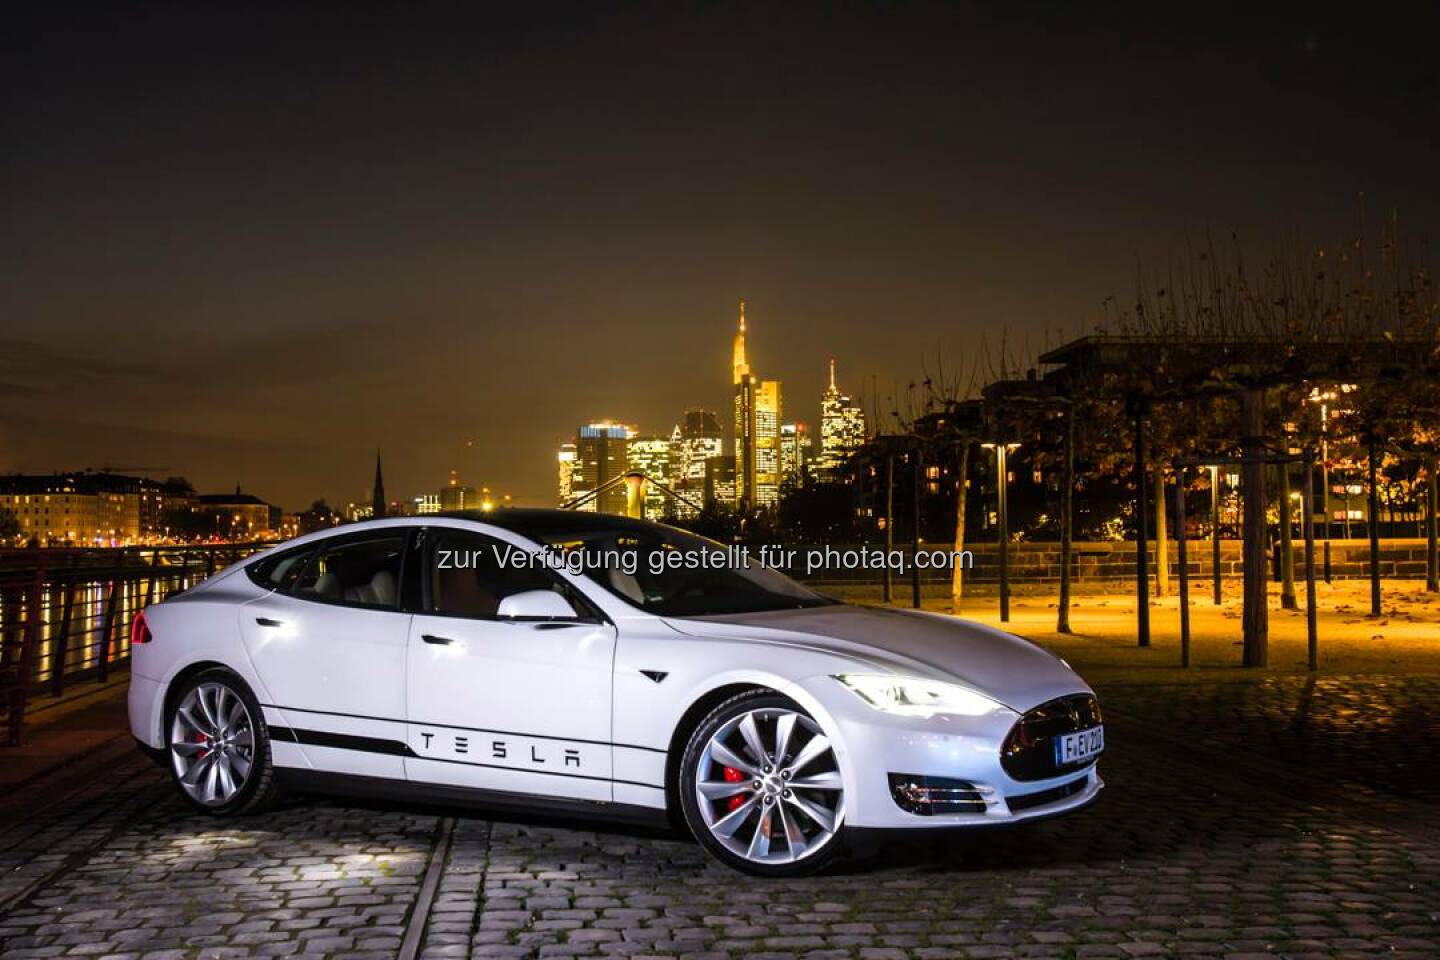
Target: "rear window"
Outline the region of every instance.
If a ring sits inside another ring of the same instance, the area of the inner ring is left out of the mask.
[[[256,584],[268,590],[285,590],[292,584],[303,568],[306,560],[315,547],[312,543],[273,554],[247,566],[246,572]]]
[[[333,539],[325,541],[310,559],[290,590],[291,595],[308,600],[371,608],[392,609],[398,608],[403,559],[406,546],[406,533],[397,530],[394,534],[362,539]]]

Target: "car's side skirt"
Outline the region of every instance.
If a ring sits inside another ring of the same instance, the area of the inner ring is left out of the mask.
[[[328,751],[346,751],[330,757],[364,755],[395,758],[403,762],[407,776],[373,778],[394,781],[400,780],[429,787],[455,786],[464,789],[479,789],[449,780],[445,772],[449,769],[479,768],[525,777],[537,784],[569,784],[557,790],[568,790],[573,794],[568,799],[583,803],[632,803],[638,806],[662,808],[666,805],[665,790],[662,784],[609,776],[583,773],[564,766],[552,769],[517,770],[512,766],[456,757],[443,758],[422,756],[405,742],[381,737],[365,736],[271,724],[268,729],[276,746],[296,744]],[[526,789],[531,784],[524,784],[520,789],[489,791],[508,795],[545,796]],[[275,753],[277,769],[305,769],[298,763],[288,763],[278,749]],[[323,771],[358,777],[373,775],[368,770],[332,769]],[[612,789],[620,794],[616,801],[609,799]]]
[[[456,786],[431,784],[289,767],[277,767],[274,772],[282,789],[295,792],[483,808],[532,814],[539,812],[551,815],[620,822],[656,827],[669,828],[670,824],[664,809],[633,804],[576,800]]]

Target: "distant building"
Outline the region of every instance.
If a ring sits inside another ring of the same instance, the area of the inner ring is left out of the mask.
[[[782,478],[779,429],[782,417],[781,385],[779,381],[760,381],[753,375],[747,358],[745,304],[740,302],[738,330],[733,342],[732,363],[734,390],[734,423],[736,474],[736,504],[743,509],[773,506],[777,501]]]
[[[724,449],[724,431],[714,413],[703,409],[692,409],[684,412],[681,422],[674,427],[671,436],[671,487],[693,504],[704,504],[706,493],[707,462],[712,458],[722,456]],[[694,515],[697,509],[685,501],[677,500],[673,507],[676,515],[683,518]]]
[[[575,486],[578,465],[577,456],[577,445],[573,442],[561,443],[557,458],[558,475],[557,480],[558,502],[561,507],[567,504],[575,495]]]
[[[195,498],[191,511],[196,521],[196,529],[224,539],[241,540],[266,538],[279,524],[281,511],[258,497],[244,493],[238,485],[233,493],[201,495]]]
[[[387,501],[385,495],[380,453],[377,448],[374,477],[372,488],[372,499],[371,516],[375,518],[382,518],[387,515]]]
[[[415,515],[431,515],[439,513],[441,509],[441,498],[439,493],[422,494],[413,498],[413,511]]]
[[[452,470],[447,484],[438,493],[439,509],[443,511],[448,511],[472,509],[479,509],[481,505],[481,494],[477,489],[460,483],[457,472]]]
[[[704,492],[704,502],[705,506],[721,505],[732,506],[738,498],[737,489],[737,461],[734,455],[714,456],[707,461]]]
[[[627,472],[643,473],[649,480],[668,486],[672,483],[671,441],[664,437],[634,437],[629,440],[627,448]],[[650,481],[645,488],[644,501],[644,517],[654,519],[666,516],[673,509],[668,502],[671,498],[655,483]]]
[[[866,428],[864,413],[853,401],[850,395],[841,393],[836,384],[834,359],[830,363],[829,385],[822,395],[821,406],[821,451],[816,464],[817,472],[826,477],[833,477],[841,466],[865,444]]]
[[[69,474],[0,476],[0,509],[11,511],[17,517],[21,542],[37,541],[43,545],[118,545],[164,539],[173,534],[171,527],[174,511],[187,509],[193,499],[193,489],[181,477],[162,481],[110,473],[78,472]]]
[[[806,424],[802,423],[790,423],[781,425],[780,437],[781,457],[781,473],[784,481],[800,482],[804,477],[811,464],[813,443]]]
[[[780,432],[782,417],[781,385],[779,381],[767,380],[761,382],[756,393],[755,414],[755,462],[753,506],[770,509],[778,502],[780,487],[783,481],[781,439]]]
[[[609,481],[623,476],[629,468],[629,442],[636,432],[633,427],[608,421],[597,421],[582,426],[578,429],[575,442],[577,467],[573,476],[572,491],[577,498],[606,485]],[[626,493],[623,484],[617,483],[580,505],[576,509],[618,514],[626,513]]]

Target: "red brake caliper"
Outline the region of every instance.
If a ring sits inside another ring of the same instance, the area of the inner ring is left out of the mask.
[[[723,771],[724,781],[730,783],[737,783],[745,781],[746,777],[743,772],[735,768],[726,766]],[[745,794],[741,793],[730,797],[727,802],[727,809],[732,812],[744,804],[748,798]]]

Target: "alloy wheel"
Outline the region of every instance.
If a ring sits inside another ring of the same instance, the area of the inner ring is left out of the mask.
[[[830,740],[812,719],[796,711],[775,706],[747,711],[727,720],[713,733],[700,754],[694,772],[696,800],[703,822],[716,841],[733,854],[756,864],[787,864],[812,856],[835,840],[844,814],[843,782]]]
[[[170,751],[174,770],[181,787],[191,799],[205,806],[219,807],[233,800],[245,785],[254,763],[255,735],[250,713],[241,697],[224,683],[204,682],[195,686],[184,696],[176,710],[171,724]]]

